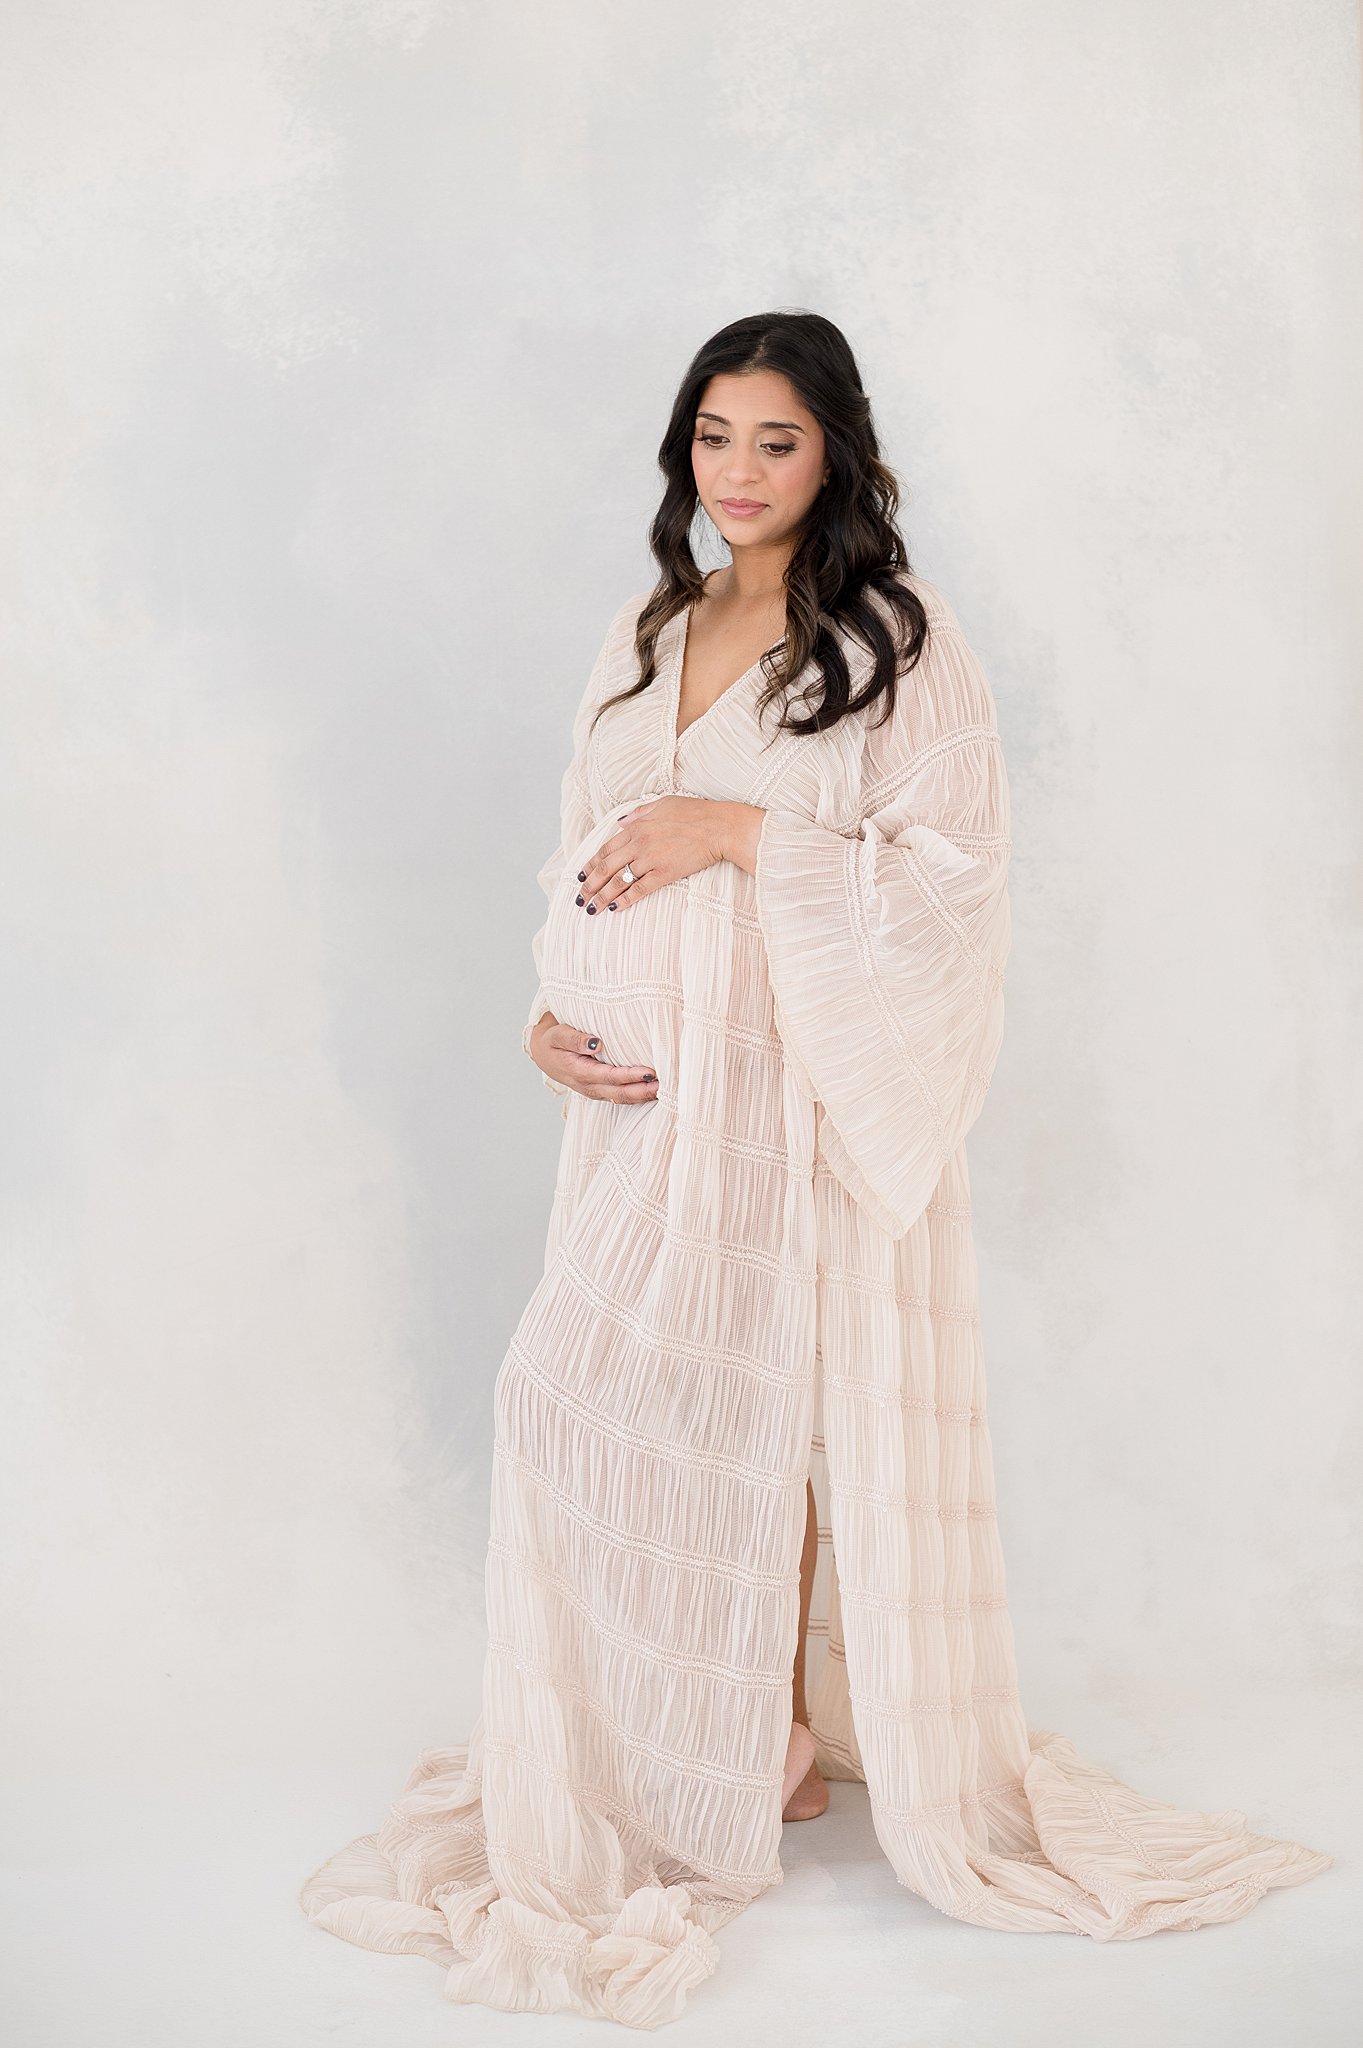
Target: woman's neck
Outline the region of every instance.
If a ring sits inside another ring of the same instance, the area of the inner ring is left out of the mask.
[[[745,606],[774,605],[783,600],[785,573],[793,551],[789,546],[746,548],[734,554],[732,561],[706,581],[715,596],[733,600]]]

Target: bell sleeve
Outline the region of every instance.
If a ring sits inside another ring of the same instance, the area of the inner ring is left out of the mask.
[[[573,721],[571,757],[560,784],[560,840],[539,868],[537,879],[547,901],[551,901],[565,871],[568,855],[590,831],[595,820],[588,773],[588,738],[593,715],[599,702],[625,679],[615,676],[620,654],[632,647],[635,623],[647,593],[628,599],[615,614],[594,664]],[[537,983],[522,1032],[522,1048],[529,1058],[532,1031],[550,1005],[542,987],[543,944],[547,927],[547,916],[531,939],[531,950]],[[564,1099],[565,1116],[572,1090],[536,1068],[546,1088]]]
[[[920,663],[899,680],[897,703],[873,762],[871,728],[856,828],[841,832],[779,807],[764,813],[756,854],[755,898],[783,1052],[801,1090],[819,1106],[818,1150],[835,1176],[876,1224],[898,1239],[923,1212],[946,1165],[981,1110],[1002,1040],[1004,968],[1011,934],[1006,879],[1009,845],[1008,789],[992,694],[978,662],[954,620],[934,624]]]

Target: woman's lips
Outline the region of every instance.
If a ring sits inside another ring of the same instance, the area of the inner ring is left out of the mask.
[[[762,502],[739,499],[725,499],[719,501],[721,508],[731,515],[737,517],[751,516],[767,508]]]

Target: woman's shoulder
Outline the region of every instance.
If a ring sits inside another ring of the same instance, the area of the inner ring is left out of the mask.
[[[918,674],[920,691],[930,693],[935,685],[957,700],[957,708],[963,711],[965,700],[970,700],[972,716],[989,720],[994,715],[992,695],[975,650],[955,608],[940,587],[915,572],[900,571],[898,580],[918,596],[926,615],[928,630],[922,654],[913,674]]]
[[[650,589],[633,594],[620,603],[610,617],[587,685],[586,700],[595,703],[627,686],[635,663],[636,628],[640,612],[651,594]]]
[[[627,638],[632,645],[640,613],[653,594],[655,586],[650,586],[628,596],[617,608],[611,619],[607,636],[612,639]]]
[[[914,666],[896,679],[893,714],[881,726],[872,713],[867,735],[868,771],[872,777],[890,774],[900,762],[926,755],[952,733],[992,734],[998,725],[991,686],[952,604],[940,587],[916,572],[898,571],[896,581],[913,591],[923,605],[928,627],[927,639]]]
[[[918,656],[907,673],[919,673],[921,688],[935,663],[963,644],[965,638],[955,609],[940,587],[915,571],[900,568],[866,588],[865,597],[897,645],[906,653],[908,621],[900,603],[893,602],[886,582],[898,597],[908,593],[915,597],[922,609],[926,630]],[[848,657],[857,671],[870,664],[871,652],[860,634],[847,634]]]
[[[954,607],[940,587],[916,571],[903,569],[896,572],[895,581],[918,597],[923,606],[928,621],[929,633],[933,630],[961,632],[960,622]]]

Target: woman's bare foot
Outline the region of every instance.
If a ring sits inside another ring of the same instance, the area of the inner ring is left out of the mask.
[[[782,1812],[782,1821],[796,1821],[818,1817],[828,1809],[829,1795],[827,1785],[818,1770],[817,1764],[811,1764],[808,1772],[791,1794]]]
[[[791,1724],[782,1789],[782,1820],[789,1820],[814,1817],[826,1809],[828,1801],[827,1790],[814,1762],[815,1748],[813,1736],[807,1725],[795,1719]]]

